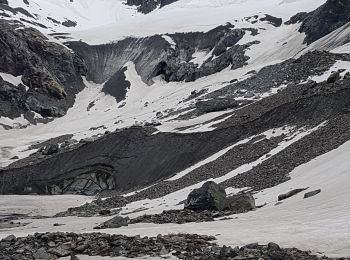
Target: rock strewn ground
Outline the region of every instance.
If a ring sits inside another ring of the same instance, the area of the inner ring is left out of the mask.
[[[209,236],[185,234],[159,235],[156,237],[130,237],[119,235],[113,235],[98,233],[86,234],[64,233],[37,233],[23,238],[18,238],[10,236],[0,241],[0,257],[4,260],[22,260],[45,259],[53,259],[76,254],[94,256],[122,256],[133,258],[144,256],[159,256],[166,255],[170,253],[181,259],[191,260],[195,259],[202,260],[209,259],[213,260],[234,259],[246,259],[254,260],[267,259],[276,260],[280,259],[289,260],[295,259],[304,260],[310,260],[329,259],[331,258],[314,256],[309,252],[301,251],[295,248],[287,249],[283,249],[273,242],[266,245],[250,244],[240,248],[236,247],[218,246],[214,243],[215,237]]]

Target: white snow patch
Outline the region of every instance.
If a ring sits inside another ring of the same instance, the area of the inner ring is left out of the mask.
[[[171,46],[174,50],[176,46],[176,45],[175,41],[168,35],[162,35],[162,38],[166,40]]]
[[[25,214],[31,216],[52,216],[58,213],[66,210],[71,207],[79,206],[88,202],[91,202],[93,198],[91,197],[79,195],[52,195],[48,196],[28,195],[23,196],[21,195],[2,195],[0,198],[0,215],[13,214]]]
[[[18,86],[19,84],[23,84],[22,79],[22,75],[20,76],[14,76],[11,74],[0,72],[0,76],[4,79],[3,80],[8,82],[14,85],[14,86]]]
[[[344,75],[346,72],[350,72],[350,62],[348,61],[344,61],[338,60],[330,69],[323,74],[319,76],[315,76],[309,77],[309,80],[312,80],[318,83],[322,82],[327,80],[330,75],[334,72],[343,69],[344,71],[339,75],[344,76]]]

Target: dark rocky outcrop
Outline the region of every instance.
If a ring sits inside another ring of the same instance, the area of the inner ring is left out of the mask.
[[[314,11],[303,17],[305,15],[299,15],[299,19],[302,19],[302,23],[299,31],[306,34],[305,42],[309,44],[319,39],[333,31],[349,22],[350,22],[350,2],[347,0],[328,0],[326,3]],[[292,19],[296,21],[296,18]]]
[[[291,197],[307,189],[308,188],[301,188],[299,189],[295,189],[288,192],[284,194],[279,195],[278,197],[278,201],[281,201]]]
[[[340,71],[335,71],[337,72],[333,72],[327,79],[327,83],[334,83],[340,79],[341,78],[340,75]]]
[[[189,194],[185,203],[185,209],[196,211],[211,210],[222,211],[227,210],[236,213],[240,213],[245,212],[251,210],[255,208],[255,201],[253,197],[249,194],[239,194],[229,197],[226,196],[225,189],[221,186],[214,182],[210,181],[205,183],[204,183],[202,187],[194,190]]]
[[[200,211],[205,210],[223,210],[227,208],[226,192],[224,188],[214,182],[205,182],[202,187],[194,190],[189,194],[185,203],[185,209],[196,210]]]
[[[1,30],[0,37],[0,71],[11,74],[15,76],[22,76],[22,81],[29,89],[24,91],[24,86],[12,86],[5,82],[0,80],[0,88],[2,88],[2,97],[1,102],[6,102],[7,106],[0,110],[0,116],[14,117],[23,111],[33,111],[38,113],[45,117],[63,116],[68,108],[72,106],[74,102],[75,96],[84,86],[80,75],[86,74],[86,69],[82,60],[77,56],[61,45],[48,41],[47,38],[38,31],[32,28],[18,29],[18,25],[13,25],[4,20],[0,20],[0,26]],[[8,102],[11,95],[11,103]],[[10,112],[16,110],[20,112]]]
[[[62,25],[68,27],[73,27],[77,26],[77,22],[73,21],[67,19],[66,21],[62,22]]]
[[[151,12],[159,7],[160,8],[175,2],[179,0],[127,0],[125,4],[132,6],[137,6],[137,10],[142,13],[146,14]]]
[[[115,97],[116,101],[119,102],[125,99],[127,91],[130,87],[130,82],[126,80],[126,78],[125,73],[126,69],[125,67],[115,73],[104,85],[102,91],[114,97]]]
[[[281,26],[283,21],[282,18],[275,17],[267,14],[265,14],[265,17],[260,18],[260,21],[266,21],[276,27],[280,27]]]

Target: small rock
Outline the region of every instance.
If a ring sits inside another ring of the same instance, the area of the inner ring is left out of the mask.
[[[167,249],[166,249],[164,245],[163,245],[161,249],[159,254],[161,255],[165,255],[169,253]]]
[[[51,155],[57,153],[59,150],[59,145],[57,144],[52,144],[47,146],[42,150],[42,154],[45,155]]]
[[[45,248],[41,248],[37,250],[33,255],[34,259],[43,260],[49,260],[51,257],[51,255],[46,252]]]
[[[308,188],[302,188],[298,189],[295,189],[287,193],[279,195],[278,197],[278,201],[284,200],[297,194],[307,189]]]
[[[321,189],[317,189],[319,190],[315,190],[304,194],[304,199],[314,196],[320,193],[321,191]]]
[[[4,241],[9,242],[11,242],[16,240],[16,237],[14,235],[10,235],[6,237],[2,240]]]
[[[333,72],[329,77],[328,76],[327,83],[333,83],[337,82],[340,78],[340,71],[335,71],[337,72]]]
[[[68,245],[62,245],[55,248],[52,248],[48,250],[48,253],[50,253],[59,257],[64,257],[69,256],[71,255],[71,251]]]
[[[110,215],[111,213],[112,212],[108,209],[104,209],[100,211],[99,210],[99,215]]]

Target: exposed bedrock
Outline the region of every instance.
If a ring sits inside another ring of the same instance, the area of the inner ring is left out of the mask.
[[[17,117],[24,111],[33,111],[38,113],[45,117],[50,116],[61,116],[73,105],[76,94],[83,88],[83,84],[81,76],[86,73],[86,68],[82,60],[76,55],[72,53],[66,48],[58,44],[48,41],[48,39],[38,31],[32,28],[23,28],[19,25],[10,24],[8,21],[0,20],[0,72],[11,74],[14,76],[21,76],[23,84],[19,86],[15,86],[0,79],[0,86],[2,94],[0,101],[8,104],[0,109],[0,116]],[[9,103],[9,96],[13,97]]]
[[[120,191],[128,190],[136,187],[145,186],[172,175],[242,139],[262,132],[269,129],[289,125],[306,126],[316,126],[330,119],[334,120],[350,114],[350,79],[346,78],[330,84],[325,82],[318,84],[313,83],[291,86],[277,94],[240,109],[225,121],[217,125],[217,129],[211,132],[182,134],[176,133],[161,133],[155,134],[152,128],[134,127],[107,135],[94,142],[85,144],[74,150],[53,155],[45,160],[20,168],[8,168],[0,171],[0,189],[1,194],[10,193],[50,193],[51,187],[67,180],[77,180],[80,176],[93,173],[104,173],[106,177],[102,183],[110,182],[109,174],[113,178],[110,187]],[[313,159],[315,155],[319,155],[340,145],[347,140],[345,134],[343,139],[338,136],[337,124],[332,124],[334,137],[327,139],[332,140],[330,146],[323,144],[321,148],[317,146],[317,142],[312,144],[312,150],[309,142],[301,142],[299,149],[303,150],[303,146],[316,153],[304,154],[302,162]],[[260,189],[287,180],[285,172],[276,179],[262,181],[256,186]],[[164,187],[158,187],[153,193],[157,195],[170,190],[183,187],[180,182],[178,186],[170,187],[165,182]],[[219,164],[212,173],[214,176],[219,174],[221,168]],[[269,171],[275,168],[265,167],[262,176],[268,175]],[[289,161],[290,166],[299,164]],[[199,180],[187,180],[186,185],[191,182]],[[289,160],[293,160],[299,156],[293,156]],[[339,129],[344,126],[339,123]],[[272,160],[273,164],[276,165],[276,161]]]
[[[326,3],[314,11],[309,13],[300,13],[292,17],[288,23],[293,23],[302,22],[301,26],[299,31],[306,34],[305,42],[309,44],[319,39],[347,23],[350,22],[350,2],[347,0],[328,0]]]

